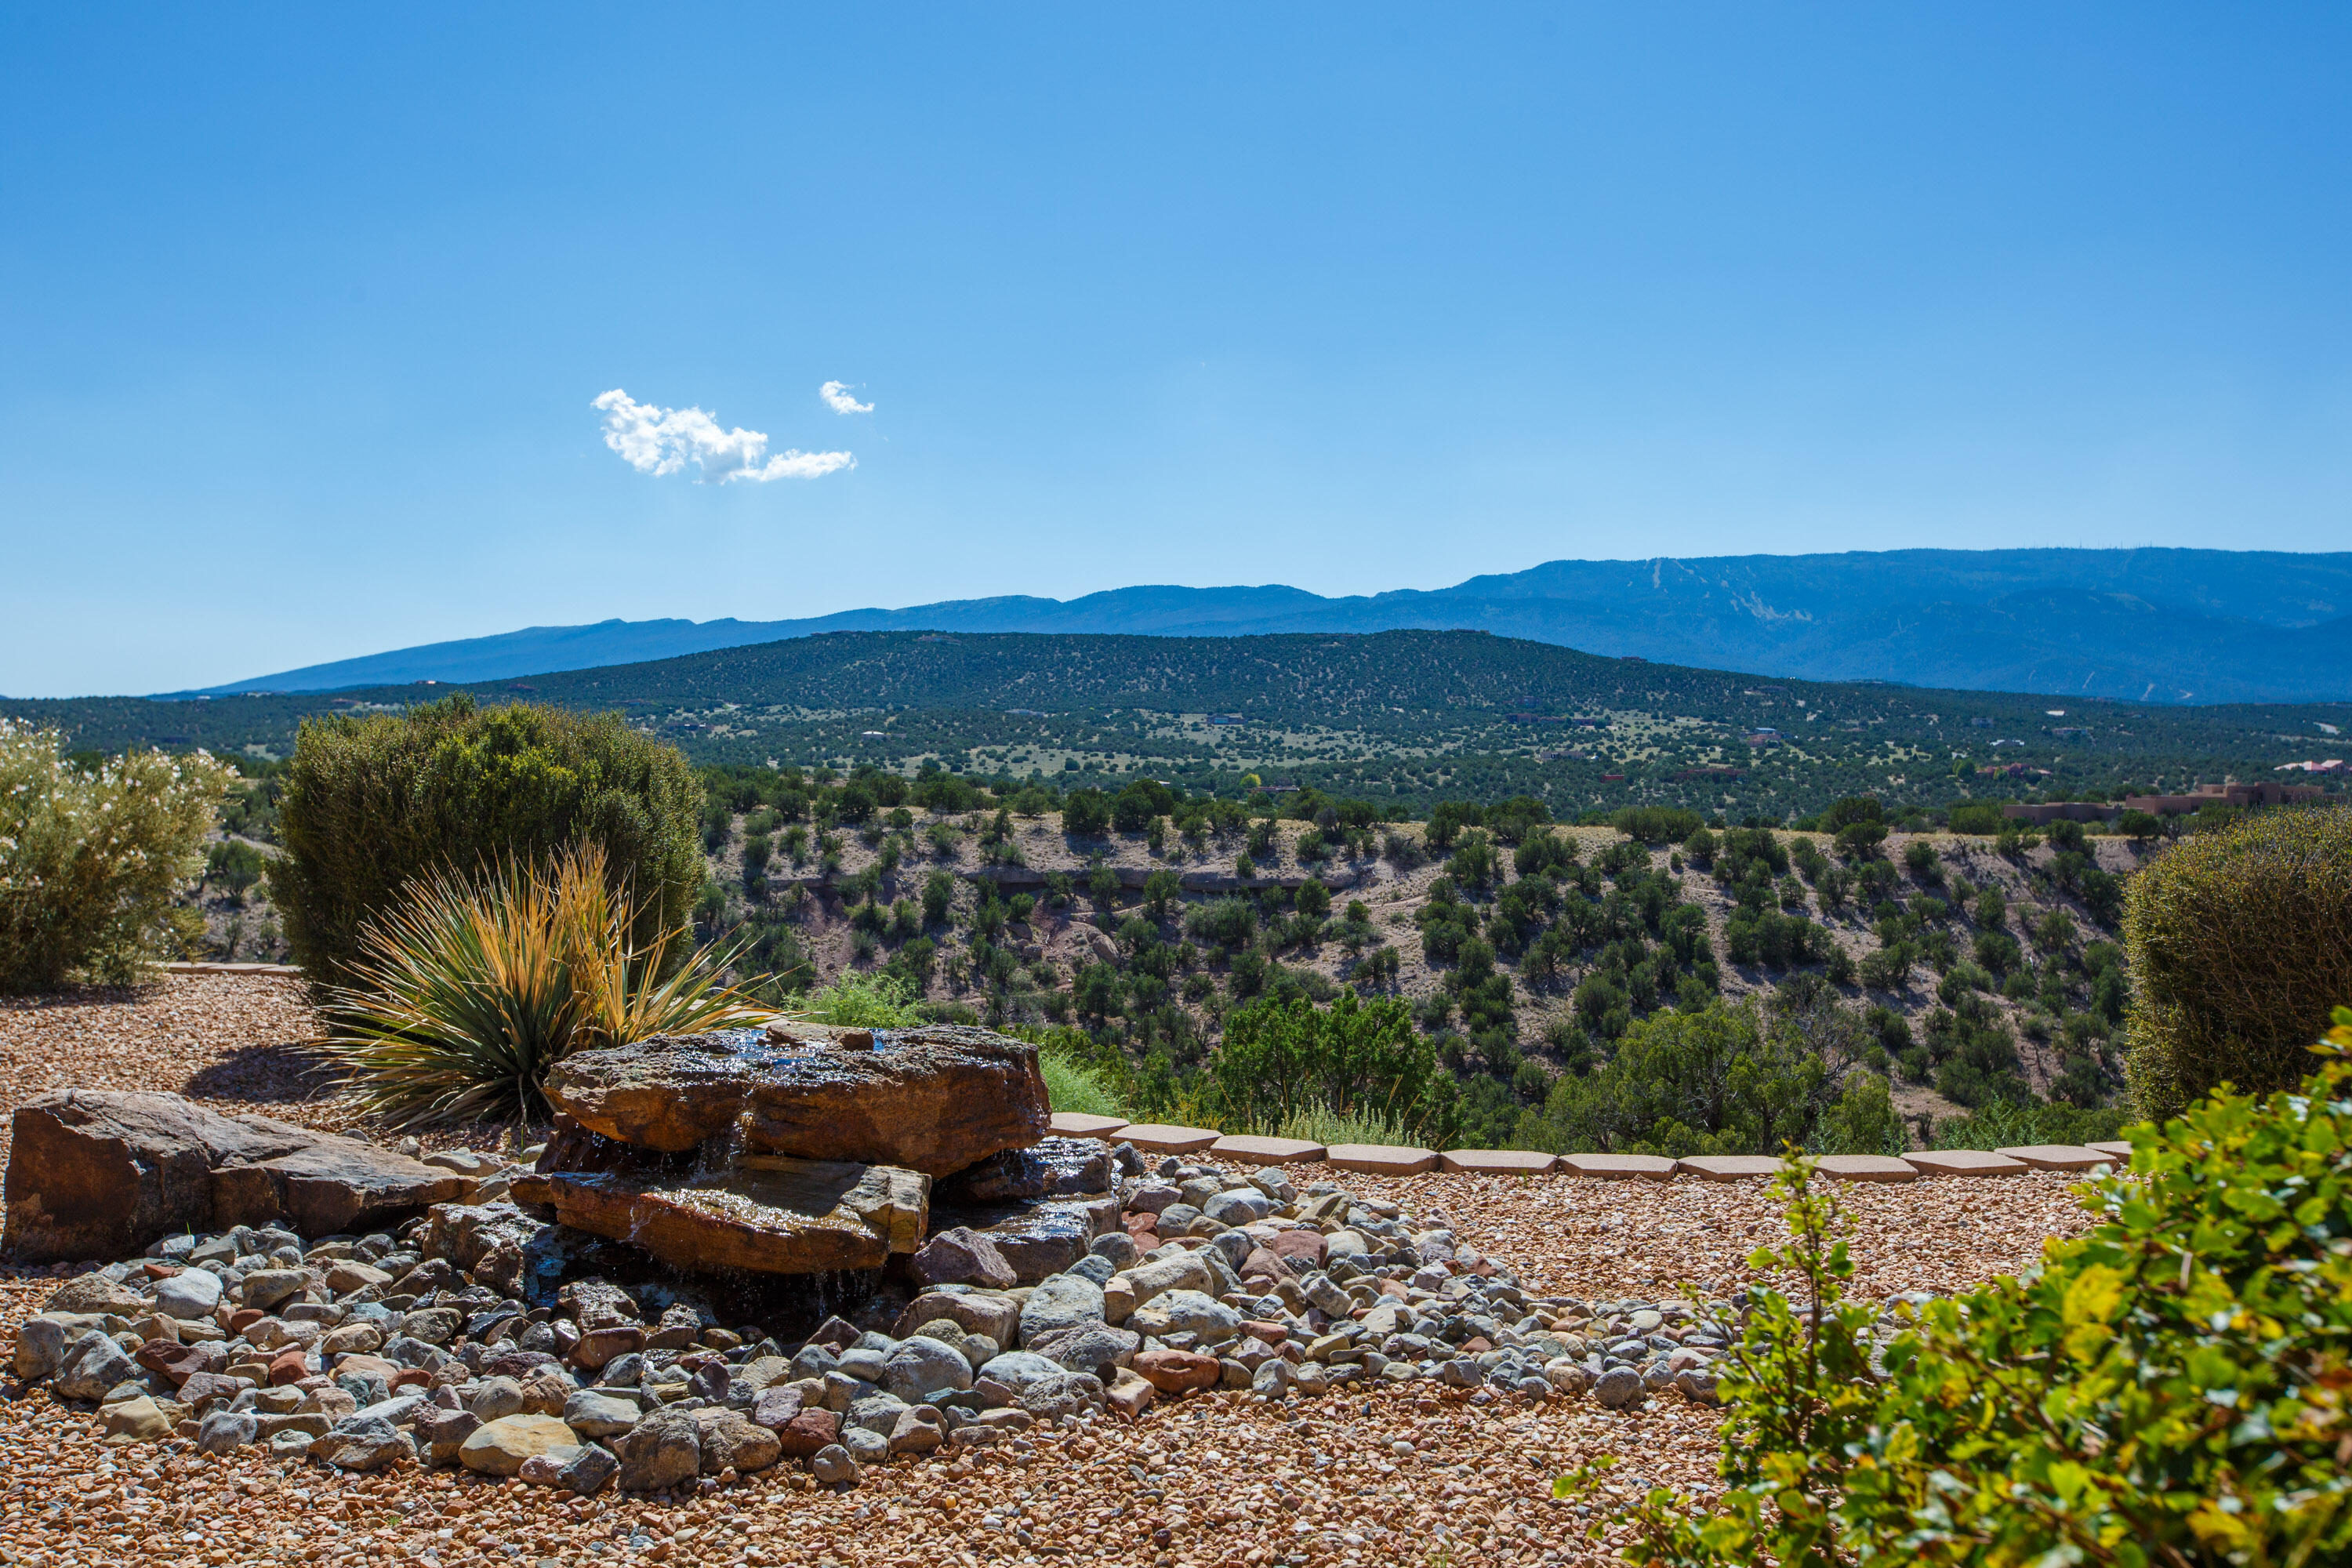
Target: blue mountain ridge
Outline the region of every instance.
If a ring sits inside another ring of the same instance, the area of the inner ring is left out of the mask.
[[[1815,679],[1880,679],[1915,685],[2181,703],[2352,700],[2352,552],[2053,549],[1992,551],[1920,550],[1808,555],[1550,562],[1519,573],[1475,576],[1449,588],[1329,598],[1290,586],[1129,586],[1065,600],[1013,595],[772,621],[660,619],[540,627],[404,648],[268,675],[184,695],[338,689],[425,681],[481,681],[612,665],[837,631],[898,630],[1223,636],[1423,628],[1473,630],[1675,664]]]

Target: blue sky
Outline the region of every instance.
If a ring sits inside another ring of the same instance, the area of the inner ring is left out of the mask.
[[[1328,594],[1440,584],[1556,558],[2042,543],[2347,547],[2352,533],[2352,11],[2329,6],[617,7],[14,8],[0,58],[0,692],[18,696],[185,688],[433,639],[614,616],[772,617],[1004,592],[1069,595],[1136,582],[1286,582]],[[766,435],[764,451],[852,452],[855,467],[760,481],[642,473],[605,443],[594,399],[607,391]],[[872,412],[834,413],[826,381]]]

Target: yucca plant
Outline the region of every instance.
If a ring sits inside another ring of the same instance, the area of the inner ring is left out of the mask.
[[[400,1127],[546,1118],[543,1080],[551,1065],[574,1051],[667,1034],[757,1025],[772,1013],[716,980],[738,954],[701,948],[672,970],[667,960],[688,929],[676,926],[641,942],[632,935],[645,905],[609,883],[604,850],[592,843],[562,852],[543,867],[511,860],[474,879],[449,869],[410,883],[401,902],[362,927],[353,984],[329,991],[332,1033],[321,1049],[345,1074],[346,1092],[366,1110]]]

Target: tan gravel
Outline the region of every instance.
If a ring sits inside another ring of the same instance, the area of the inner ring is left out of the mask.
[[[1265,1568],[1268,1564],[1600,1563],[1609,1550],[1582,1539],[1585,1517],[1549,1497],[1550,1478],[1602,1453],[1621,1456],[1615,1492],[1629,1497],[1654,1483],[1709,1489],[1720,1417],[1670,1393],[1624,1415],[1578,1398],[1543,1404],[1396,1385],[1283,1407],[1225,1393],[1159,1405],[1139,1425],[1038,1433],[1034,1458],[997,1451],[874,1468],[857,1491],[831,1494],[781,1468],[686,1500],[614,1494],[586,1500],[458,1470],[347,1477],[243,1450],[225,1459],[152,1446],[102,1447],[92,1415],[5,1382],[0,1406],[0,1564],[295,1563],[580,1564],[604,1562],[906,1568],[1122,1559],[1160,1568]],[[1446,1175],[1383,1179],[1303,1168],[1453,1224],[1463,1240],[1516,1269],[1538,1290],[1610,1299],[1727,1289],[1745,1278],[1744,1254],[1780,1231],[1763,1184],[1632,1183]],[[0,1110],[66,1083],[166,1089],[317,1126],[349,1125],[287,1048],[316,1027],[294,984],[280,979],[178,977],[152,991],[0,1005]],[[1900,1187],[1841,1186],[1853,1229],[1860,1293],[1954,1289],[2032,1261],[2042,1237],[2085,1223],[2062,1178],[2040,1173],[1991,1181],[1929,1180]],[[48,1271],[0,1271],[0,1333],[11,1333],[56,1284]]]

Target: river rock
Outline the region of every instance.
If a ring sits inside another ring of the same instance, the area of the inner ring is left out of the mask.
[[[782,1455],[782,1445],[776,1434],[732,1409],[703,1409],[694,1413],[699,1448],[698,1468],[701,1474],[716,1476],[730,1468],[745,1475],[774,1466]]]
[[[165,1316],[176,1319],[210,1318],[222,1298],[224,1287],[220,1277],[202,1268],[187,1268],[157,1283],[155,1310]]]
[[[457,1451],[458,1461],[471,1471],[499,1476],[516,1476],[526,1459],[555,1449],[577,1447],[580,1438],[562,1420],[544,1415],[517,1414],[489,1421],[464,1439]]]
[[[959,1283],[995,1289],[1009,1289],[1018,1283],[1018,1275],[988,1236],[959,1225],[935,1234],[915,1253],[909,1267],[916,1282],[927,1286],[950,1283]]]
[[[960,1172],[1005,1149],[1034,1145],[1049,1131],[1050,1110],[1034,1047],[981,1028],[937,1026],[892,1032],[871,1049],[845,1049],[837,1031],[791,1024],[759,1036],[744,1031],[653,1037],[627,1046],[574,1053],[551,1069],[546,1089],[550,1100],[588,1130],[640,1148],[677,1154],[728,1133],[746,1151],[812,1160],[898,1166],[935,1177]]]
[[[629,1172],[536,1173],[517,1181],[516,1193],[527,1202],[551,1204],[563,1225],[633,1244],[677,1268],[692,1270],[735,1268],[774,1274],[878,1268],[894,1254],[912,1254],[920,1244],[928,1219],[929,1177],[903,1168],[769,1155],[746,1155],[705,1178],[690,1174],[672,1180]]]
[[[698,1475],[700,1462],[700,1443],[695,1412],[667,1409],[650,1414],[619,1441],[618,1450],[621,1465],[617,1484],[625,1490],[656,1490],[675,1486]]]

